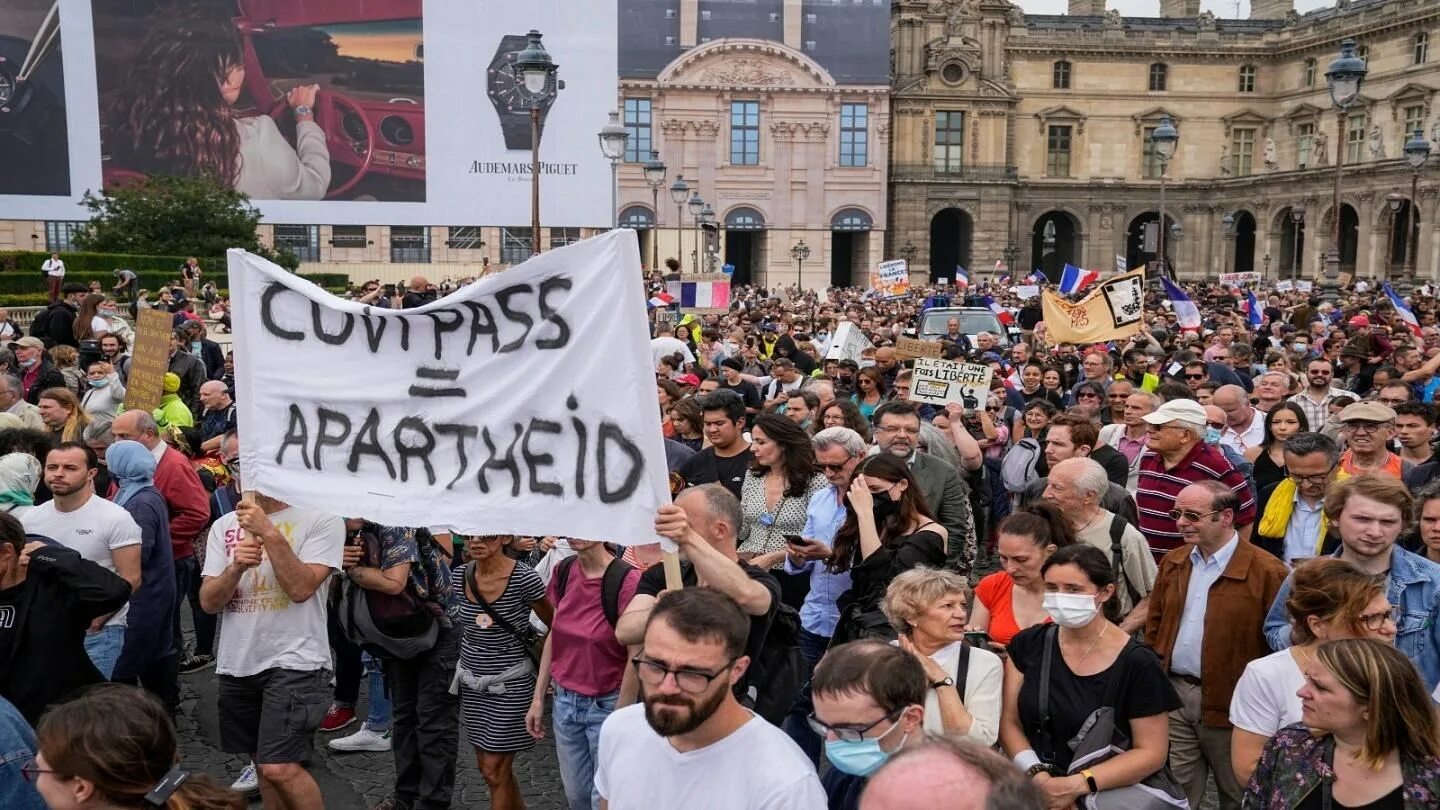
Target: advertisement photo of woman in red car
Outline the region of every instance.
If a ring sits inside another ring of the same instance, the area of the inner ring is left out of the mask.
[[[107,187],[140,180],[145,175],[212,176],[257,200],[371,200],[416,201],[424,199],[424,128],[422,43],[418,1],[365,4],[363,13],[352,2],[308,3],[299,8],[269,0],[184,0],[175,3],[97,2],[94,7],[104,175]]]

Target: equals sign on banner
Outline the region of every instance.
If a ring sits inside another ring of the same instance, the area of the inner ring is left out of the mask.
[[[416,377],[420,382],[409,387],[409,394],[414,397],[434,398],[439,397],[466,397],[466,391],[460,387],[442,387],[442,383],[423,384],[423,381],[445,381],[454,382],[458,380],[459,369],[451,370],[421,366],[416,370]]]

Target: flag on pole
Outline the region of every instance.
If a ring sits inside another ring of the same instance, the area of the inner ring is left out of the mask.
[[[968,277],[966,270],[961,266],[957,265],[955,269],[955,283],[956,287],[962,290],[968,289],[970,283]]]
[[[1099,279],[1099,273],[1082,269],[1067,263],[1065,263],[1059,284],[1059,289],[1062,294],[1073,294],[1082,291],[1085,287]]]
[[[1007,273],[1003,273],[996,278],[996,283],[1002,285],[1009,285],[1012,279],[1011,275]]]
[[[1253,290],[1247,289],[1246,294],[1245,308],[1247,312],[1248,320],[1250,325],[1255,328],[1259,328],[1263,322],[1263,312],[1260,306]]]
[[[995,314],[1002,325],[1009,326],[1014,323],[1014,319],[1013,315],[990,296],[986,294],[982,299],[983,304]]]
[[[1194,330],[1198,331],[1201,327],[1202,321],[1198,307],[1193,301],[1182,289],[1163,275],[1160,279],[1166,296],[1171,302],[1173,310],[1177,317],[1178,325],[1183,329]]]
[[[1125,256],[1116,254],[1115,259],[1116,272],[1122,274],[1128,271],[1128,263]]]
[[[668,307],[674,303],[673,297],[663,291],[650,298],[648,303],[651,308],[662,307]]]
[[[1027,279],[1033,284],[1049,283],[1049,279],[1039,268],[1035,268]]]
[[[1415,315],[1400,296],[1396,293],[1388,282],[1383,282],[1382,287],[1385,294],[1395,308],[1400,318],[1417,337],[1422,335],[1421,327]]]

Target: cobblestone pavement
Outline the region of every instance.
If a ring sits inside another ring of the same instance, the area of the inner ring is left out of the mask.
[[[360,728],[358,722],[334,734],[317,734],[315,756],[309,769],[322,790],[328,808],[335,810],[364,810],[388,796],[395,777],[391,752],[337,754],[326,747],[325,740],[352,733]],[[182,761],[188,766],[201,770],[229,785],[246,765],[246,758],[224,753],[219,747],[216,698],[217,678],[213,669],[183,676],[181,714],[177,722]],[[515,769],[528,810],[562,810],[567,807],[552,742],[548,737],[531,750],[517,755]],[[476,766],[473,750],[462,738],[457,758],[457,778],[453,806],[467,810],[489,807],[488,792]],[[360,717],[364,718],[364,691],[362,687]],[[261,807],[257,797],[251,807]]]

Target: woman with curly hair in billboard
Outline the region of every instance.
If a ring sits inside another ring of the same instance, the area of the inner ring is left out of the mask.
[[[331,181],[331,164],[324,131],[315,122],[313,109],[319,85],[305,85],[292,88],[284,98],[294,118],[296,147],[292,147],[271,117],[263,114],[240,117],[235,109],[246,83],[241,42],[231,19],[186,5],[159,10],[151,20],[157,24],[147,33],[109,104],[104,119],[109,128],[105,143],[117,168],[156,174],[187,176],[209,175],[255,199],[321,199]]]

